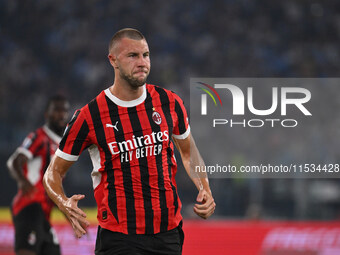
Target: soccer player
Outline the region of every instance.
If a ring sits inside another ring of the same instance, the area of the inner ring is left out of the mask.
[[[15,251],[17,255],[56,255],[60,254],[60,249],[57,237],[49,221],[51,209],[54,205],[45,192],[42,181],[44,173],[50,162],[52,157],[57,149],[68,120],[69,103],[64,97],[57,95],[49,99],[45,112],[45,125],[39,128],[27,136],[20,147],[15,151],[7,161],[7,165],[13,178],[17,181],[18,192],[14,198],[11,209],[15,232]]]
[[[45,174],[44,183],[47,193],[71,222],[75,233],[79,237],[85,234],[89,225],[84,212],[76,205],[85,195],[75,195],[68,197],[64,194],[61,180],[69,168],[84,149],[88,148],[93,165],[92,174],[94,194],[98,209],[97,217],[99,222],[95,252],[97,255],[120,254],[181,254],[184,236],[182,229],[181,203],[178,196],[175,178],[177,168],[173,142],[180,152],[186,170],[199,191],[194,210],[201,218],[208,218],[214,211],[215,205],[206,175],[194,177],[192,169],[194,165],[204,165],[191,135],[186,111],[182,101],[175,93],[154,85],[145,83],[150,71],[150,59],[148,45],[143,35],[135,29],[122,29],[113,36],[109,45],[109,60],[114,69],[115,75],[114,84],[102,92],[88,104],[76,111],[67,128],[58,150]]]

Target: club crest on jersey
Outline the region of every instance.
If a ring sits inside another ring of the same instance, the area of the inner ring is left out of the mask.
[[[162,121],[161,115],[157,112],[155,110],[152,115],[152,118],[154,122],[158,125],[160,125]]]
[[[29,235],[27,241],[31,246],[35,245],[35,244],[37,240],[36,234],[33,230]]]
[[[26,137],[22,145],[24,148],[28,149],[29,147],[32,143],[32,139],[27,137],[27,139]]]

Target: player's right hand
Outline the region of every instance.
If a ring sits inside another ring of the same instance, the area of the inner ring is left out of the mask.
[[[86,220],[86,216],[85,212],[78,208],[78,201],[86,197],[84,196],[86,195],[81,195],[77,194],[79,195],[74,195],[66,200],[63,204],[64,208],[60,208],[61,212],[62,210],[70,222],[76,236],[78,238],[82,237],[83,235],[87,233],[86,230],[90,223]]]

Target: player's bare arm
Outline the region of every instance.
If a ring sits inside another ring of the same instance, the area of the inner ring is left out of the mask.
[[[28,195],[28,196],[33,193],[35,189],[34,187],[27,179],[24,175],[23,172],[23,166],[27,163],[28,159],[24,154],[20,153],[14,153],[9,159],[7,163],[8,168],[12,177],[16,180],[18,188],[19,189],[21,190],[23,195]]]
[[[86,233],[86,229],[89,225],[89,223],[86,219],[86,215],[78,206],[78,201],[84,198],[84,195],[74,195],[69,198],[64,193],[62,185],[62,180],[66,173],[73,163],[72,161],[68,161],[61,158],[56,155],[52,160],[48,168],[45,173],[43,183],[46,191],[49,196],[54,202],[58,207],[65,215],[70,222],[74,231],[75,235],[79,238]]]
[[[204,162],[198,150],[193,138],[191,134],[185,139],[177,139],[173,138],[175,144],[181,155],[182,161],[187,173],[199,191],[196,201],[199,203],[194,205],[194,212],[199,216],[205,219],[211,216],[214,212],[216,205],[213,198],[210,188],[208,178],[206,173],[195,173],[194,168],[199,165],[200,166],[204,166]]]

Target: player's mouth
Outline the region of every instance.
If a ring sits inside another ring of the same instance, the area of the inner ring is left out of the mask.
[[[146,69],[143,69],[139,70],[133,73],[136,74],[141,75],[142,74],[147,75],[148,74],[148,70]]]
[[[59,121],[58,123],[57,121],[57,126],[60,128],[65,128],[67,124],[67,122],[63,121]]]
[[[146,72],[137,72],[134,74],[141,75],[146,75]]]

